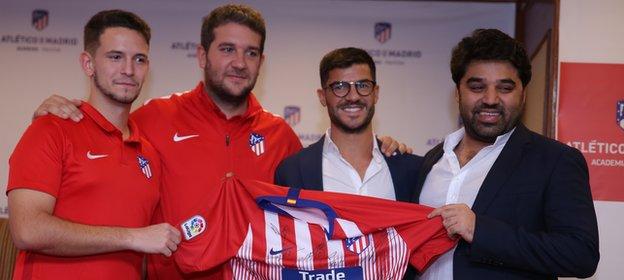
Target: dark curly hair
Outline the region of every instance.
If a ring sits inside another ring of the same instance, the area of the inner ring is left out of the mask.
[[[467,66],[474,61],[505,61],[510,63],[517,71],[524,88],[530,82],[532,73],[530,61],[523,46],[516,40],[497,29],[477,29],[469,36],[464,38],[453,48],[450,66],[453,80],[458,88],[460,82],[466,71]]]

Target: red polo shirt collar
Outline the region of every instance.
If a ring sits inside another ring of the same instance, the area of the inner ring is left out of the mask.
[[[91,119],[103,130],[111,134],[116,134],[122,137],[122,132],[103,116],[97,109],[87,102],[83,101],[80,106],[81,111],[82,111]],[[135,123],[132,119],[128,119],[128,124],[130,135],[125,141],[128,142],[139,142],[141,136],[139,131]]]

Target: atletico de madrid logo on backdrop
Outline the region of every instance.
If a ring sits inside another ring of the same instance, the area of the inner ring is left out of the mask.
[[[616,121],[619,127],[623,129],[624,129],[624,100],[619,100],[621,101],[617,101],[616,110]]]
[[[292,106],[286,106],[284,109],[284,118],[287,123],[291,126],[294,126],[300,122],[300,115],[301,115],[300,111],[300,107],[290,105]]]
[[[147,159],[140,155],[137,156],[138,160],[139,168],[140,168],[142,172],[148,179],[152,177],[152,174],[149,162]]]
[[[48,26],[49,16],[49,12],[46,10],[33,10],[32,15],[32,25],[36,30],[40,31],[47,27]]]
[[[382,44],[389,40],[391,37],[391,32],[392,26],[390,23],[386,22],[379,22],[375,24],[374,31],[374,35],[377,40]]]
[[[369,245],[368,238],[368,236],[357,236],[359,237],[347,238],[345,241],[345,245],[349,251],[353,252],[354,253],[359,254],[365,250]]]
[[[265,151],[265,145],[264,147],[265,137],[259,134],[255,133],[251,133],[250,135],[249,142],[250,147],[253,152],[258,156],[262,155]]]

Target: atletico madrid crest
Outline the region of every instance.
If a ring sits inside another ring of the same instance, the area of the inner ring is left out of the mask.
[[[139,167],[142,172],[148,179],[152,177],[152,174],[149,162],[147,159],[140,155],[137,156]]]
[[[391,33],[392,27],[391,23],[385,22],[379,22],[375,24],[374,29],[374,35],[377,40],[378,41],[383,44],[384,43],[388,41],[391,37]]]
[[[621,101],[617,101],[616,110],[616,122],[620,128],[624,129],[624,100],[619,100]]]
[[[365,250],[369,245],[370,242],[368,242],[368,236],[357,236],[359,237],[347,238],[345,241],[345,245],[349,251],[350,251],[354,253],[359,254]]]
[[[49,16],[49,12],[46,10],[37,9],[39,10],[34,10],[32,13],[32,25],[36,30],[40,31],[47,27],[48,26]]]
[[[291,126],[294,126],[300,122],[301,116],[301,110],[299,106],[286,106],[284,109],[284,118],[287,123]]]
[[[255,133],[251,133],[250,135],[249,142],[250,147],[253,152],[258,156],[262,155],[265,151],[265,137],[259,134]]]

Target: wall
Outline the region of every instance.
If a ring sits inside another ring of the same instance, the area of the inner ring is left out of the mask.
[[[590,176],[599,226],[601,259],[597,273],[590,279],[622,279],[622,264],[624,264],[624,246],[622,216],[624,207],[624,150],[607,154],[589,146],[593,143],[612,143],[624,148],[624,126],[618,125],[616,106],[618,101],[624,102],[624,92],[621,88],[621,81],[624,74],[624,31],[622,27],[624,16],[624,1],[609,0],[586,1],[582,0],[566,0],[560,2],[559,40],[560,76],[559,107],[557,137],[564,142],[568,142],[580,149],[588,160]],[[606,161],[616,163],[613,166],[600,165]]]

